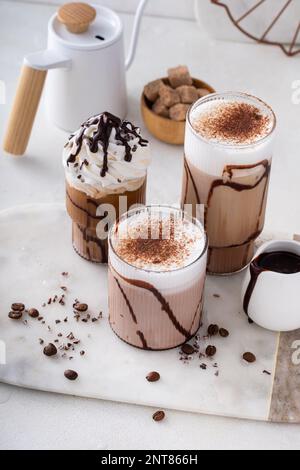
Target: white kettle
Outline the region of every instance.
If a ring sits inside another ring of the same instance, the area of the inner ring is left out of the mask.
[[[123,27],[120,18],[114,11],[99,5],[90,5],[83,3],[71,3],[63,5],[48,22],[48,46],[46,50],[31,54],[25,57],[17,91],[4,140],[4,150],[15,155],[22,155],[26,149],[48,70],[45,90],[46,94],[45,98],[46,110],[51,122],[63,130],[70,131],[76,130],[87,117],[107,110],[124,119],[127,112],[127,97],[125,72],[131,64],[135,53],[140,22],[147,0],[141,0],[137,9],[129,54],[126,62],[124,56]]]

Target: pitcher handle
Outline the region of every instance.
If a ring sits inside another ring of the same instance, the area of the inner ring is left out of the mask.
[[[148,0],[141,0],[138,6],[135,16],[131,42],[127,58],[125,63],[125,67],[127,71],[133,62],[136,50],[138,37],[139,33],[142,16]]]
[[[21,72],[17,91],[9,118],[6,133],[4,137],[3,148],[5,151],[14,155],[22,155],[25,153],[38,107],[46,78],[47,72],[50,68],[67,67],[71,66],[71,61],[64,57],[60,57],[51,50],[48,50],[28,55],[25,59]]]

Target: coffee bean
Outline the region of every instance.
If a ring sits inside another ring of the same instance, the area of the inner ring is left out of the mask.
[[[57,349],[55,345],[51,343],[49,343],[44,349],[44,351],[43,351],[45,355],[49,357],[52,356],[56,355],[57,353]]]
[[[195,351],[194,347],[191,345],[186,343],[181,346],[181,350],[184,354],[189,355],[191,355],[196,352]]]
[[[253,353],[249,352],[247,352],[243,354],[243,359],[248,363],[252,363],[256,362],[256,357]]]
[[[206,354],[208,357],[212,357],[216,355],[217,350],[215,346],[210,345],[208,346],[207,346],[206,350]]]
[[[150,382],[155,382],[159,380],[160,378],[160,374],[157,372],[155,371],[153,371],[149,373],[146,377],[147,381]]]
[[[88,310],[88,305],[84,303],[76,303],[74,304],[74,308],[76,311],[83,312],[84,312]]]
[[[219,329],[218,325],[212,324],[208,327],[208,335],[210,336],[214,336],[218,334],[219,330]]]
[[[220,336],[224,338],[228,337],[229,336],[229,332],[225,329],[223,328],[222,327],[219,331]]]
[[[39,311],[37,310],[38,309],[32,308],[28,310],[28,313],[30,317],[34,318],[38,318],[39,316]]]
[[[78,377],[78,373],[72,370],[66,370],[64,373],[64,375],[68,380],[73,381],[77,379]]]
[[[165,418],[165,414],[164,411],[160,410],[161,411],[156,411],[153,415],[152,417],[154,421],[158,422],[163,420]]]
[[[21,311],[21,312],[25,310],[25,305],[22,303],[13,303],[11,306],[11,310],[14,311]]]
[[[12,319],[17,320],[21,318],[23,313],[21,312],[23,311],[10,311],[8,315],[10,319]]]

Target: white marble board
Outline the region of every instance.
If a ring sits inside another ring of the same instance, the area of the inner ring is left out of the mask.
[[[286,360],[284,347],[280,348],[280,335],[270,332],[249,324],[242,310],[239,293],[243,274],[227,277],[208,277],[206,285],[204,325],[200,331],[200,351],[204,351],[208,343],[217,346],[217,355],[211,360],[193,355],[188,363],[180,359],[179,349],[163,352],[142,351],[131,347],[118,339],[110,329],[107,319],[107,267],[89,263],[74,253],[71,242],[71,225],[63,206],[58,204],[44,205],[35,204],[2,211],[0,217],[0,349],[6,349],[6,364],[0,364],[0,381],[18,386],[40,390],[151,406],[250,419],[295,422],[300,422],[300,412],[291,390],[282,389],[281,372],[277,352],[281,350],[282,358]],[[81,341],[74,352],[68,352],[66,357],[47,358],[42,354],[43,346],[39,344],[39,337],[46,342],[53,342],[59,332],[64,333],[59,342],[69,342],[65,337],[71,332]],[[7,314],[13,301],[21,301],[28,307],[37,307],[45,322],[29,318],[27,324],[9,319]],[[103,318],[96,322],[75,322],[72,306],[75,299],[88,303],[91,315],[96,317],[102,310]],[[230,331],[229,339],[217,338],[203,339],[209,323],[216,323]],[[54,303],[42,307],[49,297],[65,293],[66,302],[64,306]],[[157,370],[161,376],[161,381],[149,384],[144,378],[151,370]],[[258,362],[251,365],[244,363],[241,355],[247,351],[255,353]],[[65,369],[75,369],[79,375],[78,381],[71,382],[64,378]],[[294,387],[293,370],[288,381],[283,377],[284,386]],[[279,402],[285,399],[284,413]],[[61,291],[60,286],[67,286],[67,292]],[[207,366],[206,370],[199,368],[204,362]],[[84,350],[86,355],[80,356],[79,351]],[[68,276],[62,276],[61,272],[69,272]],[[68,323],[62,321],[68,316]],[[56,325],[57,318],[62,322]]]

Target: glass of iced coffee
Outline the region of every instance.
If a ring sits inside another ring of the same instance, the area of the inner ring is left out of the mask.
[[[147,350],[162,350],[177,347],[193,337],[199,328],[202,315],[204,286],[206,273],[207,247],[207,238],[202,225],[198,220],[190,217],[181,210],[164,206],[149,206],[127,212],[112,228],[109,238],[109,319],[111,327],[118,337],[131,345]]]
[[[208,272],[216,274],[228,274],[240,271],[250,263],[254,253],[255,241],[262,231],[264,224],[273,148],[273,140],[276,123],[275,115],[271,108],[259,99],[248,94],[227,92],[229,93],[213,94],[198,100],[189,111],[186,126],[184,168],[182,194],[182,206],[187,210],[192,209],[192,214],[202,220],[209,239],[208,262]]]
[[[122,120],[107,111],[91,118],[82,124],[80,128],[70,136],[64,148],[63,157],[66,179],[66,205],[68,213],[72,220],[72,240],[75,251],[82,257],[87,260],[98,263],[106,263],[108,259],[108,233],[109,229],[116,219],[134,205],[145,204],[146,196],[147,169],[150,163],[149,142],[142,137],[140,129],[128,121]]]

